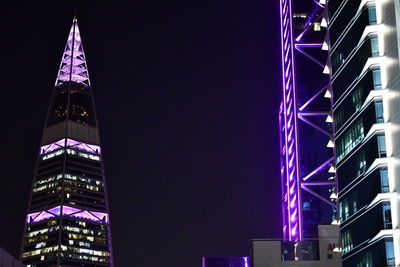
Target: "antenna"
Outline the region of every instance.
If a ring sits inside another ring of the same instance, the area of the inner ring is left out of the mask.
[[[79,0],[75,0],[73,1],[74,5],[73,3],[74,9],[74,20],[77,19],[77,15],[79,3]]]

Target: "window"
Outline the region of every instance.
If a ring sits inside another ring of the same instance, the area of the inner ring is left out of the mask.
[[[395,266],[394,248],[393,243],[393,241],[394,240],[390,239],[385,242],[386,248],[386,252],[387,266]]]
[[[348,219],[349,218],[358,211],[358,193],[357,191],[353,191],[349,196],[345,198],[339,203],[340,207],[340,219],[342,222]]]
[[[383,135],[379,135],[378,137],[377,135],[378,144],[379,156],[382,157],[386,157],[386,151],[385,136]]]
[[[377,37],[374,37],[370,39],[371,45],[371,53],[373,57],[375,57],[379,56],[379,52],[378,39]]]
[[[348,252],[353,248],[353,244],[351,236],[350,230],[346,230],[348,231],[343,232],[341,237],[342,253],[344,254]]]
[[[321,31],[321,23],[319,22],[314,22],[313,27],[314,25],[313,30],[316,31]]]
[[[357,262],[357,267],[373,267],[373,263],[372,254],[370,250],[369,252],[365,253],[362,258],[362,259],[358,264]]]
[[[375,103],[376,122],[378,123],[382,123],[384,122],[383,113],[383,105],[382,101],[378,101],[376,102]]]
[[[339,68],[339,66],[343,64],[345,60],[344,61],[344,57],[343,53],[341,53],[337,51],[333,54],[332,59],[332,65],[333,69],[335,69]]]
[[[382,89],[381,78],[381,73],[380,69],[377,69],[372,71],[373,75],[374,89],[375,90],[377,90]]]
[[[303,210],[311,210],[311,205],[309,201],[304,201],[303,204]]]
[[[376,8],[374,7],[370,8],[368,10],[369,23],[372,25],[373,24],[377,24],[376,12]]]
[[[354,91],[352,94],[352,101],[355,108],[355,111],[357,111],[361,108],[362,104],[363,89],[362,86],[358,86]]]
[[[383,205],[383,211],[384,225],[384,229],[392,229],[392,225],[391,210],[390,202],[384,202]]]
[[[356,176],[360,176],[362,174],[366,171],[366,165],[365,152],[363,151],[360,155],[358,161],[358,170]]]
[[[362,141],[364,137],[364,133],[363,122],[362,120],[358,120],[354,125],[350,127],[350,129],[339,138],[338,143],[338,148],[337,146],[338,152],[337,160],[338,162],[342,159],[357,145]]]
[[[381,192],[384,193],[388,192],[390,191],[389,187],[388,176],[388,170],[385,168],[381,168],[380,171],[381,188]]]

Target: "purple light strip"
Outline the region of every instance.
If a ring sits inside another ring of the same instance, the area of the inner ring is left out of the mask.
[[[315,63],[323,68],[325,67],[325,65],[309,54],[299,47],[297,46],[295,46],[296,50],[300,52],[308,58],[312,60]]]
[[[307,186],[335,186],[336,184],[336,182],[334,181],[322,181],[318,182],[303,182],[302,185]]]
[[[299,120],[300,119],[308,124],[319,131],[324,134],[330,138],[331,136],[331,134],[320,127],[312,122],[301,116],[299,116]]]
[[[323,45],[323,43],[296,43],[295,45],[296,49],[298,47],[314,47],[312,48],[318,47],[322,47]]]
[[[310,116],[326,116],[330,114],[327,112],[299,112],[298,115],[303,117]]]
[[[323,169],[331,163],[334,159],[332,156],[331,158],[327,160],[327,161],[323,163],[307,175],[303,178],[303,181],[307,181],[309,178],[323,170]]]
[[[282,205],[282,210],[283,234],[284,240],[288,240],[287,231],[288,228],[287,225],[286,207],[288,202],[288,192],[286,188],[287,180],[286,182],[285,162],[286,156],[285,158],[286,150],[284,143],[283,132],[283,122],[282,122],[284,114],[283,111],[283,102],[281,102],[279,112],[279,122],[280,136],[279,134],[280,140],[280,150],[281,178],[281,183]]]
[[[302,111],[311,103],[321,94],[327,90],[327,86],[325,86],[315,94],[303,105],[299,108],[299,111]]]
[[[319,7],[324,8],[324,5],[320,4],[317,0],[313,0]]]
[[[71,148],[87,152],[93,154],[101,154],[101,150],[100,146],[85,143],[70,139],[66,139],[66,143],[68,148]],[[63,148],[65,144],[65,139],[61,139],[61,140],[55,142],[47,145],[41,146],[39,154],[41,154],[40,155],[49,153],[56,150],[60,148]]]
[[[26,223],[28,224],[35,223],[51,218],[59,216],[65,216],[83,219],[101,223],[109,223],[109,215],[106,213],[92,211],[84,210],[79,209],[67,206],[57,206],[45,211],[36,212],[26,215]]]
[[[300,241],[302,237],[300,194],[300,181],[298,171],[299,167],[298,150],[297,115],[297,107],[295,81],[294,58],[293,52],[294,46],[292,26],[292,11],[291,0],[280,0],[281,30],[282,62],[283,90],[283,119],[282,123],[284,127],[283,149],[285,150],[285,155],[283,167],[283,172],[282,176],[284,181],[282,181],[286,186],[285,199],[287,195],[287,200],[282,203],[287,209],[288,216],[285,218],[284,229],[288,225],[288,236],[284,237],[290,241]]]
[[[244,263],[244,267],[249,267],[248,257],[243,257]]]
[[[331,201],[327,199],[326,199],[317,193],[310,189],[304,184],[303,185],[302,183],[301,188],[318,198],[330,205],[331,207],[336,208],[336,204]]]

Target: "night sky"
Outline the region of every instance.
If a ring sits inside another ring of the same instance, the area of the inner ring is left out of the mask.
[[[85,1],[80,2],[78,18],[95,98],[104,154],[111,213],[115,267],[200,267],[201,256],[234,255],[248,255],[250,238],[281,237],[278,113],[280,93],[280,44],[278,1],[253,0],[205,1]],[[16,256],[19,252],[24,220],[38,148],[51,92],[72,20],[73,6],[72,1],[6,1],[2,2],[1,73],[1,108],[0,246]]]

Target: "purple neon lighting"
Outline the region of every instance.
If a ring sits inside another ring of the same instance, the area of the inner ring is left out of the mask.
[[[67,81],[72,81],[90,86],[89,74],[84,53],[80,32],[78,26],[77,20],[75,17],[70,31],[65,49],[62,58],[58,74],[55,85],[59,85]]]
[[[285,197],[283,207],[287,212],[287,219],[284,215],[284,239],[291,241],[302,240],[302,235],[301,231],[300,186],[298,167],[299,162],[298,155],[297,112],[296,107],[297,107],[295,81],[294,64],[294,56],[293,54],[294,44],[292,28],[292,11],[291,0],[280,0],[281,26],[282,65],[283,89],[282,114],[283,114],[281,123],[284,128],[284,136],[282,139],[281,145],[284,151],[283,158],[281,163],[285,169],[282,176],[283,194]]]
[[[80,212],[81,210],[71,207],[67,206],[63,206],[63,215],[69,215],[71,214]]]
[[[66,143],[67,148],[71,148],[83,151],[94,154],[101,154],[101,150],[100,146],[95,145],[77,141],[72,139],[62,139],[60,140],[47,145],[41,146],[40,151],[40,155],[49,153],[58,149],[63,148]]]
[[[40,151],[40,155],[44,154],[49,153],[58,149],[64,147],[65,142],[64,140],[66,139],[62,139],[60,140],[47,145],[41,146]]]
[[[248,257],[243,257],[244,263],[244,267],[249,267],[249,264]]]
[[[35,223],[51,218],[59,216],[66,216],[70,217],[77,218],[103,223],[109,223],[109,215],[106,213],[92,211],[84,210],[79,209],[67,206],[57,206],[48,210],[32,213],[27,215],[26,219],[26,223],[30,224],[31,223]]]

